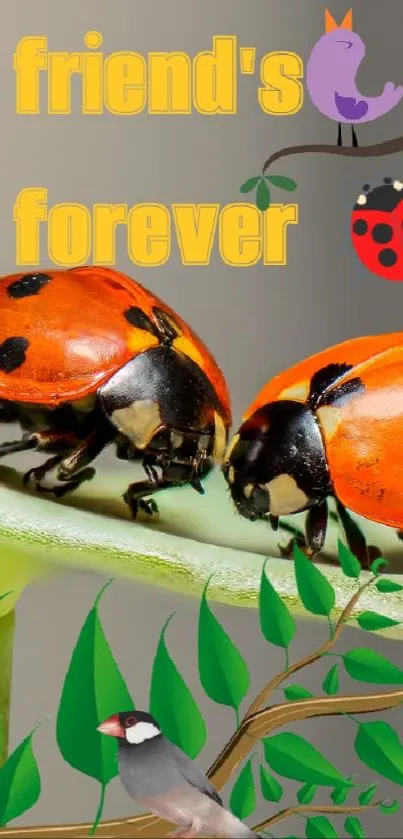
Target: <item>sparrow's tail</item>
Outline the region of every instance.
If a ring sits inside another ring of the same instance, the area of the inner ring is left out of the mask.
[[[224,835],[228,837],[228,839],[259,839],[259,836],[241,821],[228,811],[226,811],[225,818],[225,829],[226,831]]]

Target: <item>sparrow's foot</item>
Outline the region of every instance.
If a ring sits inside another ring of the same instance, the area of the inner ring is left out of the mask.
[[[199,836],[203,827],[198,821],[194,821],[189,825],[185,828],[180,828],[179,831],[175,831],[170,834],[170,837],[175,837],[175,839],[197,839]]]

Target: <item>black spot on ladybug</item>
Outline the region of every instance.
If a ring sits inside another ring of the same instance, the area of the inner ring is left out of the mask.
[[[308,403],[311,408],[316,409],[323,406],[333,405],[365,389],[361,380],[357,377],[353,378],[337,387],[337,381],[343,377],[348,372],[353,369],[352,365],[345,363],[331,364],[323,368],[315,373],[311,380],[310,391],[308,399]]]
[[[378,256],[378,260],[383,267],[393,267],[397,260],[397,254],[393,249],[389,248],[385,248],[380,251]]]
[[[162,342],[167,344],[172,343],[173,340],[180,335],[180,331],[178,327],[171,316],[158,307],[153,307],[153,312],[158,324],[160,335]]]
[[[311,377],[310,390],[308,400],[308,402],[311,407],[316,407],[321,402],[325,392],[332,386],[344,375],[352,369],[351,365],[344,363],[337,364],[333,363],[319,370]]]
[[[368,228],[368,226],[367,222],[363,219],[359,219],[354,222],[353,227],[353,232],[357,235],[363,235],[367,232]]]
[[[27,274],[10,284],[7,288],[7,292],[8,296],[14,299],[20,299],[38,294],[40,290],[50,282],[52,278],[51,275],[40,273],[34,273],[30,274]]]
[[[124,311],[124,316],[129,324],[135,327],[149,332],[159,338],[158,330],[149,317],[138,307],[133,306]]]
[[[0,344],[0,370],[6,373],[11,373],[23,364],[26,359],[26,351],[29,346],[29,341],[24,337],[11,337],[8,338]]]
[[[393,235],[393,231],[392,227],[388,224],[380,223],[375,225],[372,231],[372,237],[375,242],[379,244],[385,244],[391,241]]]

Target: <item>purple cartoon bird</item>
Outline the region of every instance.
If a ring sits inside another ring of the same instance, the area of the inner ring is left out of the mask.
[[[377,119],[387,113],[399,103],[403,96],[403,86],[397,86],[392,82],[387,82],[380,96],[364,97],[358,91],[355,80],[358,69],[365,55],[366,48],[364,43],[358,34],[352,31],[352,9],[345,15],[340,27],[326,8],[325,15],[325,33],[314,46],[307,63],[306,74],[307,89],[314,104],[322,114],[338,123],[338,145],[342,145],[341,123],[346,123],[351,125],[353,147],[358,145],[357,138],[354,126]]]

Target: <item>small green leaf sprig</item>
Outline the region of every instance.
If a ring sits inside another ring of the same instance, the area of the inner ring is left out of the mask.
[[[246,180],[240,187],[240,192],[244,194],[250,193],[256,189],[256,207],[263,212],[269,208],[271,203],[271,192],[269,184],[279,189],[291,192],[297,189],[297,183],[292,179],[288,177],[280,175],[265,175],[261,175],[252,177]]]

